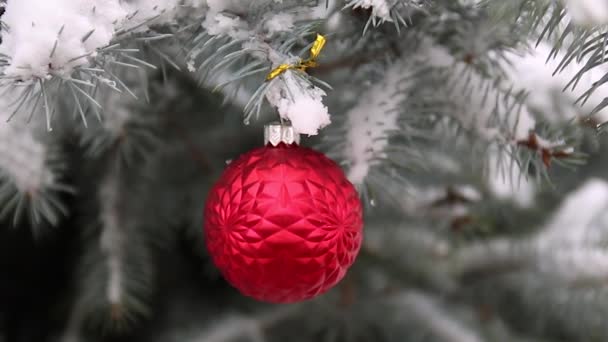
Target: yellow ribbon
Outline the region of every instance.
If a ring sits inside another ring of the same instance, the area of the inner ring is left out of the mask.
[[[270,72],[266,78],[266,81],[269,81],[279,76],[288,70],[293,69],[304,71],[308,68],[318,66],[316,60],[320,54],[326,43],[326,38],[318,33],[316,39],[311,48],[310,53],[310,57],[295,64],[282,64],[277,67]]]

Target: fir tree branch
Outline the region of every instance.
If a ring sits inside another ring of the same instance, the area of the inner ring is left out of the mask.
[[[72,188],[62,182],[62,175],[65,170],[64,159],[59,150],[58,143],[50,137],[45,138],[37,136],[40,127],[38,117],[35,122],[28,126],[25,122],[1,122],[0,127],[0,180],[0,202],[4,203],[0,213],[3,218],[10,217],[14,226],[25,217],[31,222],[35,233],[40,233],[40,228],[46,224],[57,225],[62,217],[67,215],[68,210],[63,201],[62,194],[74,192]],[[36,113],[36,107],[27,101],[33,92],[33,86],[29,88],[16,90],[3,88],[5,93],[0,101],[0,117],[7,121],[18,112],[27,112]],[[8,102],[11,97],[18,99],[12,103]]]
[[[80,338],[84,328],[89,327],[112,333],[125,331],[150,314],[149,300],[153,292],[155,269],[148,240],[132,218],[136,213],[133,203],[126,203],[130,198],[124,194],[133,194],[133,189],[128,190],[126,178],[118,150],[114,150],[110,157],[109,168],[101,181],[97,201],[99,209],[99,217],[90,222],[82,242],[90,246],[84,251],[78,266],[78,285],[69,321],[64,335],[64,339],[76,339]]]
[[[245,123],[259,116],[265,100],[278,110],[281,118],[291,120],[294,127],[300,133],[315,135],[319,129],[330,121],[326,106],[321,102],[326,93],[313,83],[322,83],[302,72],[289,70],[272,80],[264,83],[260,77],[270,72],[271,68],[284,64],[291,65],[302,59],[291,54],[293,49],[316,31],[317,23],[309,20],[303,21],[299,18],[308,17],[313,1],[304,3],[292,2],[284,2],[280,9],[284,11],[289,10],[299,15],[290,17],[290,21],[283,25],[288,27],[276,27],[270,24],[275,18],[268,13],[262,21],[238,11],[238,6],[212,6],[203,23],[204,31],[193,39],[194,46],[190,54],[188,63],[197,73],[201,83],[231,70],[237,76],[219,84],[218,88],[222,88],[233,82],[242,82],[247,78],[256,76],[261,84],[245,107]],[[268,7],[268,3],[262,2],[255,6]],[[306,114],[301,111],[303,106],[309,107]],[[204,61],[196,62],[204,57]]]

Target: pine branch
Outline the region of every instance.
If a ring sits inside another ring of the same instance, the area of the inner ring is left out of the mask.
[[[518,0],[516,5],[511,6],[512,17],[507,16],[512,22],[517,30],[521,30],[522,36],[532,35],[537,37],[536,46],[547,40],[552,47],[551,51],[547,58],[547,62],[557,59],[554,75],[565,72],[574,65],[578,70],[564,87],[564,91],[569,89],[573,91],[582,85],[585,89],[576,102],[584,106],[606,81],[606,77],[596,75],[605,62],[605,57],[606,44],[608,37],[603,27],[608,21],[608,17],[603,13],[608,13],[608,7],[600,2],[591,5],[586,1],[572,1],[568,0],[558,1],[528,0]],[[588,115],[594,115],[606,108],[607,103],[603,101],[594,104]],[[585,76],[591,74],[594,79],[592,84],[581,84]],[[500,6],[499,1],[486,0],[484,5],[489,7]],[[587,6],[599,6],[599,8],[591,9]],[[602,75],[607,72],[600,70]]]
[[[114,67],[111,72],[112,76],[119,80],[124,89],[129,89],[129,92],[101,91],[92,95],[98,98],[100,103],[99,107],[112,107],[112,111],[104,114],[101,119],[93,123],[89,129],[85,130],[82,136],[82,144],[86,147],[88,156],[98,157],[110,152],[118,154],[121,162],[125,166],[134,166],[143,160],[161,145],[161,141],[158,135],[158,118],[145,113],[146,104],[141,100],[148,97],[148,73],[142,70],[132,70],[127,67]],[[96,107],[90,105],[85,112],[86,116],[92,111],[97,114]]]
[[[88,106],[93,106],[96,116],[100,118],[101,106],[95,98],[99,88],[107,87],[116,91],[125,91],[133,95],[133,91],[127,87],[123,81],[115,76],[112,70],[116,65],[134,68],[157,68],[136,54],[146,45],[158,53],[160,50],[152,45],[172,37],[170,33],[158,33],[149,29],[150,25],[158,23],[160,18],[177,8],[146,7],[145,3],[138,3],[139,8],[127,15],[128,8],[99,8],[115,6],[111,4],[91,4],[91,13],[81,13],[79,8],[65,8],[65,14],[62,18],[72,17],[79,22],[88,22],[94,19],[104,21],[98,22],[89,29],[80,26],[65,30],[65,23],[57,21],[39,18],[40,11],[44,11],[44,5],[34,11],[26,11],[27,1],[19,3],[9,4],[7,8],[8,19],[11,25],[17,26],[29,21],[19,13],[27,13],[38,26],[36,30],[12,30],[3,38],[10,41],[0,47],[0,82],[6,86],[15,86],[21,84],[39,84],[27,100],[32,101],[40,95],[36,92],[42,92],[42,101],[37,101],[35,106],[44,105],[47,117],[47,128],[51,131],[51,117],[56,111],[57,93],[67,93],[74,99],[76,111],[86,127],[88,123],[86,116]],[[46,41],[37,46],[28,45],[27,41],[37,41],[57,27],[56,39],[52,42]],[[22,60],[26,49],[36,49],[27,54],[36,60]],[[171,58],[161,53],[162,60],[175,65]],[[110,12],[118,16],[124,13],[124,17],[106,17]],[[16,36],[20,34],[27,34],[28,36]],[[20,44],[12,44],[15,40]],[[80,33],[80,39],[75,39]]]
[[[260,18],[256,18],[257,11],[251,11],[251,15],[246,15],[241,11],[228,7],[211,8],[203,23],[204,31],[194,38],[188,64],[193,68],[202,84],[219,75],[230,73],[234,76],[217,84],[216,91],[234,83],[241,83],[250,78],[255,79],[259,85],[245,107],[245,122],[249,123],[252,118],[258,118],[266,100],[279,111],[281,118],[291,120],[294,127],[298,132],[311,135],[317,134],[318,129],[330,122],[326,106],[321,102],[326,93],[314,84],[328,85],[300,71],[289,70],[270,81],[264,82],[261,77],[269,74],[272,68],[284,64],[296,64],[301,58],[291,52],[315,33],[318,23],[309,19],[303,20],[298,18],[309,18],[313,1],[304,3],[292,2],[285,2],[278,8],[265,2],[258,3],[256,7],[270,8],[274,11],[293,11],[298,17],[291,16],[283,27],[270,24],[275,18],[272,13]],[[302,106],[307,106],[309,110],[306,114],[301,112]],[[307,51],[312,44],[301,51]]]
[[[590,181],[567,198],[553,216],[537,233],[519,238],[499,238],[463,244],[448,240],[443,240],[442,254],[435,254],[442,241],[440,235],[432,237],[427,230],[418,228],[416,223],[405,228],[386,231],[387,223],[373,224],[368,228],[368,238],[361,255],[361,262],[366,263],[372,257],[379,260],[372,265],[381,269],[402,287],[419,287],[432,292],[428,298],[432,303],[436,292],[446,300],[457,299],[458,303],[475,308],[481,306],[494,317],[489,320],[503,320],[518,331],[532,336],[576,338],[605,338],[606,332],[591,316],[604,314],[603,302],[606,292],[605,286],[607,257],[601,247],[608,231],[602,214],[607,204],[606,182],[601,181]],[[520,319],[522,312],[528,312],[537,324],[531,326]],[[434,316],[456,321],[463,316],[461,312],[453,317],[439,314]],[[411,239],[423,233],[428,239],[410,241],[407,245],[403,237]],[[411,310],[418,306],[407,305],[414,316],[427,312],[422,305],[421,311]],[[388,254],[397,246],[401,246],[397,255]],[[440,334],[442,329],[438,325],[432,331]],[[559,331],[552,330],[556,323],[560,326]],[[491,334],[496,332],[474,329]],[[371,272],[372,267],[368,265],[365,269]],[[582,205],[589,210],[580,211]],[[518,314],[512,315],[514,309]],[[406,262],[411,259],[416,262]]]
[[[133,219],[137,214],[134,204],[130,202],[131,197],[126,195],[134,193],[133,185],[129,185],[118,155],[115,150],[110,159],[109,168],[100,185],[97,202],[99,209],[98,223],[89,223],[88,229],[83,238],[83,243],[89,246],[84,251],[78,266],[78,285],[69,323],[64,334],[64,339],[78,339],[85,327],[108,333],[123,332],[130,329],[142,319],[151,314],[149,304],[154,286],[155,269],[150,246],[146,235]]]
[[[0,189],[0,203],[4,204],[0,212],[0,217],[5,218],[10,217],[14,226],[26,216],[34,228],[34,232],[39,233],[39,229],[46,224],[57,225],[62,217],[66,215],[68,210],[63,201],[62,195],[66,193],[72,193],[73,189],[62,182],[62,175],[65,170],[64,159],[59,150],[58,144],[49,137],[45,138],[37,136],[39,126],[36,118],[36,122],[29,125],[23,122],[3,122],[0,126]],[[32,92],[32,88],[17,91],[4,88],[5,93],[0,101],[0,118],[7,120],[16,113],[24,112],[36,114],[36,108],[25,100]],[[18,100],[11,103],[7,102],[12,97]]]
[[[350,180],[361,189],[365,199],[368,203],[374,199],[365,190],[369,184],[379,184],[380,188],[373,187],[375,191],[386,192],[391,190],[381,185],[384,182],[378,182],[379,172],[385,171],[389,173],[395,169],[408,166],[393,164],[397,160],[389,157],[387,150],[393,149],[389,139],[397,134],[413,134],[411,127],[405,122],[399,120],[400,112],[399,107],[405,96],[400,87],[402,70],[407,67],[407,63],[397,62],[386,71],[384,78],[368,89],[338,123],[337,128],[333,134],[323,136],[323,146],[329,149],[329,155],[339,160],[348,170],[347,175]],[[413,151],[404,151],[404,158],[419,159]]]
[[[369,203],[375,203],[378,196],[387,198],[391,202],[402,202],[402,189],[407,187],[410,170],[430,170],[430,163],[425,156],[438,142],[451,150],[455,145],[470,150],[469,144],[473,145],[473,160],[463,161],[463,168],[468,169],[467,163],[472,163],[482,169],[493,169],[492,174],[508,175],[514,184],[520,183],[522,178],[548,179],[548,168],[553,164],[578,165],[584,155],[575,151],[584,134],[575,124],[548,124],[543,120],[532,117],[539,107],[533,107],[524,86],[512,74],[510,63],[525,63],[526,59],[510,51],[520,43],[504,26],[494,27],[484,11],[464,5],[442,3],[433,9],[436,16],[418,17],[415,24],[397,43],[396,53],[388,53],[393,32],[386,32],[371,39],[362,38],[362,42],[352,51],[352,56],[328,64],[331,71],[354,65],[349,71],[356,78],[358,70],[375,67],[388,68],[387,72],[376,72],[376,80],[395,76],[398,81],[384,91],[378,91],[381,81],[358,94],[359,102],[335,101],[343,108],[351,107],[344,118],[338,116],[334,121],[340,128],[325,137],[322,146],[330,150],[328,155],[337,159],[349,169],[363,171],[353,181],[359,185],[367,177],[360,190]],[[554,148],[542,149],[525,143],[531,134],[541,139]],[[350,113],[359,113],[362,120],[355,126],[351,121]],[[344,152],[353,146],[360,147],[348,158]],[[364,160],[363,167],[354,168],[356,158]],[[396,177],[401,187],[383,185],[393,183]],[[397,112],[399,117],[395,123],[386,117],[393,117]],[[380,57],[388,59],[388,63],[379,62]],[[322,67],[311,72],[319,75]],[[376,57],[376,45],[380,47]],[[373,164],[373,173],[368,174]],[[394,99],[400,99],[396,105]]]

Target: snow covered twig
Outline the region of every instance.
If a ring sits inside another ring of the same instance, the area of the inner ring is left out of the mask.
[[[14,1],[7,5],[3,21],[9,27],[2,37],[3,41],[0,45],[0,83],[6,86],[14,86],[20,84],[38,85],[32,93],[28,95],[27,101],[34,102],[45,109],[47,117],[47,129],[51,130],[50,120],[55,111],[55,91],[64,90],[73,95],[83,123],[87,124],[85,115],[90,109],[97,112],[101,109],[94,97],[99,87],[105,87],[118,91],[130,91],[112,71],[113,67],[119,65],[133,68],[156,67],[135,56],[139,49],[125,46],[126,42],[151,42],[168,38],[171,34],[158,34],[148,30],[149,26],[157,22],[160,18],[176,9],[178,1],[158,1],[148,2],[138,1],[126,3],[116,0],[105,1],[67,0],[52,2],[37,0]],[[40,91],[44,101],[35,101]]]
[[[202,82],[224,70],[232,69],[235,76],[228,80],[219,84],[215,89],[221,89],[234,82],[241,82],[250,77],[266,75],[274,68],[283,64],[292,64],[300,58],[290,53],[295,46],[314,34],[316,23],[309,21],[314,12],[313,1],[284,3],[283,14],[268,13],[259,21],[255,22],[254,18],[235,14],[239,8],[248,6],[238,1],[230,2],[218,2],[214,1],[209,3],[209,10],[202,24],[204,32],[194,39],[194,46],[189,58],[190,71],[196,71]],[[245,107],[245,122],[249,122],[250,118],[259,116],[265,99],[277,110],[282,118],[291,120],[294,127],[299,133],[313,135],[330,122],[329,113],[322,100],[326,92],[314,84],[315,79],[300,71],[288,70],[277,77],[259,86]],[[281,44],[273,44],[279,37],[285,38]],[[195,68],[194,66],[203,55],[205,59]],[[284,14],[289,9],[292,14]]]
[[[30,124],[26,123],[26,119],[32,120],[33,115],[38,114],[32,103],[20,103],[26,96],[28,90],[2,87],[3,94],[0,98],[0,160],[0,202],[4,204],[0,212],[0,216],[4,217],[12,215],[13,223],[17,224],[25,213],[35,228],[45,221],[54,225],[58,223],[60,217],[67,214],[67,209],[59,197],[62,192],[73,192],[71,188],[61,182],[61,176],[64,166],[57,148],[53,146],[52,141],[44,141],[35,134],[40,126],[37,124],[38,118]],[[6,122],[12,116],[20,112],[27,112],[20,123],[16,121]]]

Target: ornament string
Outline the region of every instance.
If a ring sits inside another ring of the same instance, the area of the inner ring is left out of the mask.
[[[319,66],[316,60],[320,54],[326,43],[326,39],[323,35],[317,34],[316,39],[311,48],[310,52],[310,56],[308,59],[299,61],[298,63],[293,64],[289,64],[285,63],[280,65],[271,71],[266,77],[266,81],[269,81],[279,76],[284,73],[288,70],[299,70],[305,72],[309,68]]]

